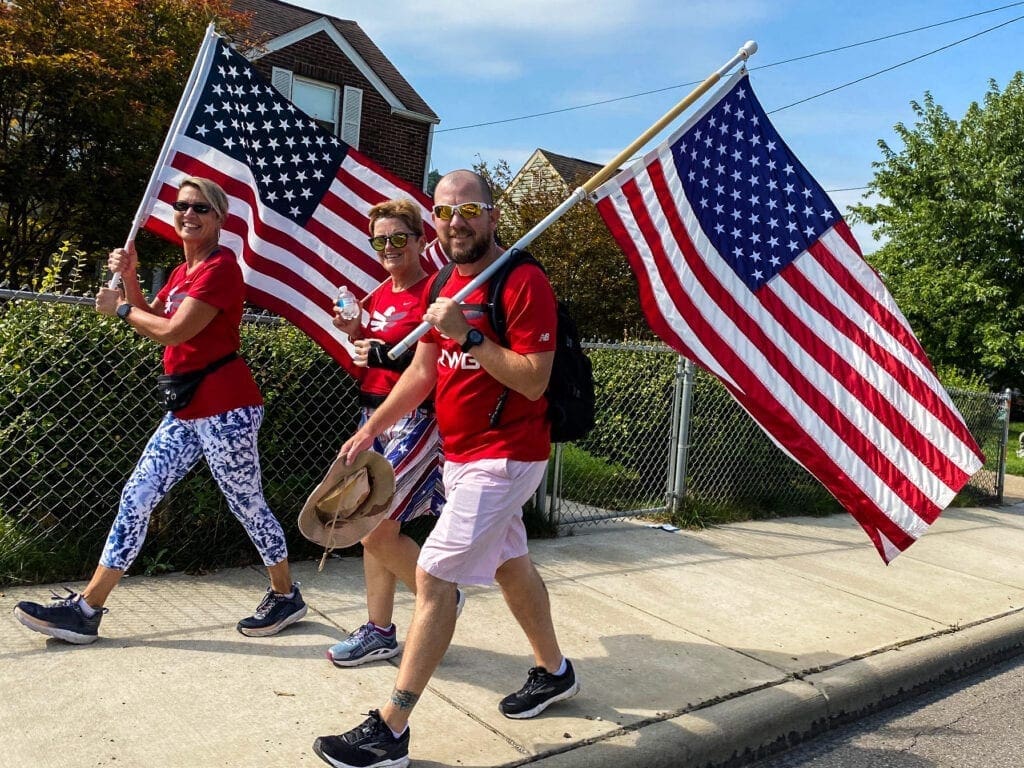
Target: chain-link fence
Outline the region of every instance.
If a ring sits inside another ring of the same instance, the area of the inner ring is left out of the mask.
[[[818,481],[780,450],[713,376],[687,362],[666,347],[617,344],[588,344],[598,386],[598,423],[593,433],[575,445],[557,446],[549,483],[551,514],[563,530],[613,518],[654,514],[671,515],[676,522],[694,526],[750,518],[839,512],[840,506]],[[951,389],[950,395],[988,459],[959,495],[960,503],[1001,499],[1006,440],[1008,396]]]
[[[155,395],[155,377],[160,368],[160,348],[113,319],[97,316],[91,299],[34,295],[0,291],[0,585],[83,578],[91,573],[115,513],[121,488],[162,414]],[[660,346],[588,344],[599,392],[597,428],[585,440],[556,449],[546,495],[538,495],[537,505],[562,530],[611,518],[671,512],[682,522],[703,523],[743,516],[828,512],[839,509],[820,485],[782,454],[713,378],[699,371],[689,379],[679,356]],[[248,316],[243,328],[243,352],[267,400],[260,449],[266,496],[285,528],[293,559],[320,555],[318,550],[298,534],[297,512],[334,457],[341,442],[356,428],[357,408],[355,381],[298,330],[273,319]],[[201,462],[156,509],[135,572],[194,571],[257,562],[256,553]],[[953,396],[988,457],[1002,457],[1005,444],[1005,414],[1002,397],[958,392]],[[992,461],[973,478],[968,491],[977,499],[999,496],[1002,465]],[[681,417],[687,388],[692,404],[686,430]]]

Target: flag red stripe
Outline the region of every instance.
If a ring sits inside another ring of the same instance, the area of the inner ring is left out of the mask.
[[[173,167],[186,173],[210,178],[222,186],[227,194],[245,203],[252,212],[252,232],[259,238],[287,252],[321,274],[330,284],[336,286],[349,279],[320,255],[286,232],[270,225],[256,214],[257,201],[252,187],[236,178],[183,153],[176,153],[172,162]],[[376,282],[380,282],[388,275],[376,259],[370,257],[347,241],[323,228],[317,233],[307,226],[307,231],[314,235],[329,249],[339,254],[343,259],[371,277]],[[287,281],[280,276],[289,269],[257,253],[261,261],[250,265],[261,272],[275,273],[275,278]],[[364,289],[354,285],[353,290],[359,295]],[[247,222],[239,218],[244,233]],[[300,279],[296,275],[288,279]]]
[[[974,444],[974,439],[963,420],[951,407],[949,402],[907,365],[868,334],[849,317],[821,294],[798,268],[783,272],[784,280],[793,287],[803,301],[827,318],[836,331],[850,340],[902,385],[903,389],[917,401],[952,434],[967,445]],[[859,284],[844,265],[819,242],[812,246],[810,253],[819,263],[827,264],[826,269],[850,295]],[[934,373],[927,355],[923,359],[905,344],[907,333],[916,342],[911,332],[884,307],[880,307],[883,313],[899,326],[888,335],[904,346],[920,363],[924,371]],[[959,485],[963,485],[970,477],[957,468]],[[867,311],[863,301],[869,300],[869,294],[862,294],[857,303]],[[920,345],[913,343],[915,347],[925,354]]]
[[[793,341],[801,347],[808,357],[819,364],[861,404],[866,406],[877,420],[915,457],[944,483],[951,488],[970,479],[944,455],[935,445],[868,380],[847,360],[821,339],[821,331],[809,327],[771,290],[766,289],[758,292],[757,296],[765,310],[781,325],[786,328]],[[832,325],[832,330],[843,334],[841,327],[848,319],[819,295],[815,298],[816,290],[791,265],[778,276],[807,292],[802,298],[823,299],[817,308]],[[919,383],[910,371],[904,369],[877,345],[872,344],[870,348],[865,346],[864,351],[875,354],[874,362],[905,383]],[[850,446],[860,454],[867,442],[865,438],[860,444],[847,441]],[[924,396],[919,385],[912,394],[920,401]],[[862,434],[850,425],[857,434]]]
[[[827,249],[822,249],[816,256],[824,268],[837,277],[854,300],[890,335],[899,342],[912,354],[931,370],[931,363],[919,342],[907,325],[894,315],[885,307],[881,305],[859,281],[853,278],[843,264]]]

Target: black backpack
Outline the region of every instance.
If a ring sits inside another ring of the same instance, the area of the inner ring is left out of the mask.
[[[549,384],[545,394],[548,401],[548,415],[551,425],[551,440],[556,443],[578,440],[586,436],[595,426],[595,389],[591,362],[583,350],[576,324],[560,299],[557,303],[557,322],[556,347]],[[490,311],[490,321],[503,346],[507,346],[507,321],[501,297],[509,273],[519,264],[531,263],[544,268],[533,256],[524,251],[515,251],[489,279],[488,292],[488,307]],[[448,262],[438,273],[429,292],[429,304],[436,300],[456,265]],[[497,426],[507,393],[506,389],[491,416],[491,427]]]

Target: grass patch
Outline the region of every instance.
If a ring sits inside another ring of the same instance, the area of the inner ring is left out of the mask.
[[[649,482],[645,483],[640,474],[619,463],[595,456],[572,443],[563,445],[562,457],[561,495],[565,500],[607,510],[620,511],[656,506],[663,502],[663,488],[653,493]],[[548,474],[548,493],[552,491],[553,473]]]
[[[1024,458],[1018,457],[1016,453],[1019,445],[1020,434],[1024,431],[1024,422],[1010,422],[1008,439],[1006,463],[1006,473],[1019,476],[1024,475]]]

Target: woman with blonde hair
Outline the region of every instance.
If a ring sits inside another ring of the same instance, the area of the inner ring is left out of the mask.
[[[386,457],[395,470],[396,491],[389,515],[362,539],[364,571],[367,593],[368,621],[326,652],[328,657],[336,666],[353,667],[369,661],[390,658],[398,653],[397,630],[392,621],[396,583],[400,580],[415,593],[415,569],[420,546],[400,529],[402,523],[425,514],[438,514],[444,502],[440,467],[443,461],[432,401],[407,414],[374,441],[372,448]],[[366,369],[360,386],[361,424],[366,422],[389,393],[412,358],[412,350],[392,361],[387,352],[420,323],[422,317],[429,281],[419,258],[426,244],[420,208],[408,200],[395,198],[370,208],[369,241],[389,277],[363,301],[367,322],[361,316],[347,321],[336,308],[333,324],[347,334],[355,347],[354,363]],[[460,609],[464,598],[459,591],[456,600]]]
[[[118,317],[138,333],[164,346],[163,362],[166,412],[123,490],[118,511],[94,575],[80,594],[69,590],[48,606],[26,601],[15,606],[15,617],[29,629],[76,644],[95,642],[107,598],[140,552],[153,509],[172,487],[203,457],[234,515],[241,522],[268,570],[271,584],[253,615],[238,622],[237,631],[249,636],[269,636],[302,618],[307,610],[297,584],[292,584],[284,531],[264,499],[257,443],[258,432],[263,416],[263,398],[245,361],[238,355],[245,288],[241,271],[234,256],[219,245],[220,230],[228,214],[228,199],[219,185],[205,178],[188,177],[181,182],[173,205],[173,225],[182,242],[184,258],[151,303],[146,301],[137,278],[137,255],[133,244],[110,253],[107,267],[121,275],[124,291],[103,287],[96,296],[97,312]]]

